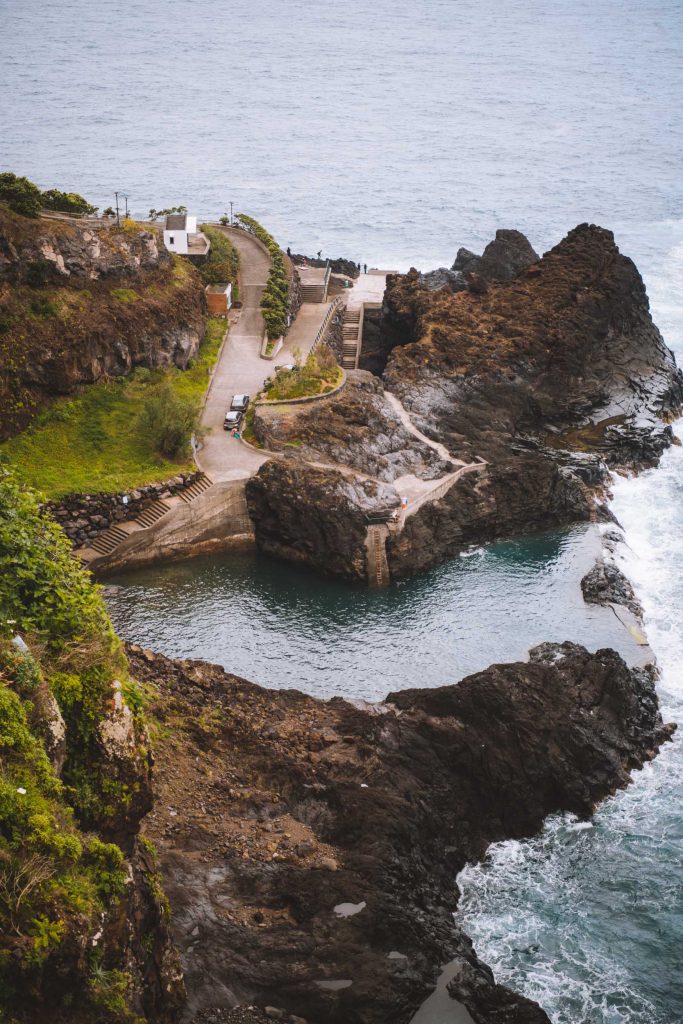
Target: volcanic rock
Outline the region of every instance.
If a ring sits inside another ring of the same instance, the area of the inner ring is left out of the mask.
[[[564,810],[588,818],[598,800],[628,782],[630,769],[641,765],[672,732],[659,718],[652,668],[630,670],[613,650],[592,654],[573,644],[545,645],[531,652],[530,662],[493,666],[452,686],[394,692],[379,706],[317,700],[296,691],[262,689],[203,662],[174,661],[128,646],[135,677],[154,686],[150,713],[159,724],[155,805],[143,828],[156,845],[171,909],[173,934],[181,952],[188,998],[187,1019],[253,1021],[251,1006],[272,1007],[315,1024],[405,1024],[432,988],[441,963],[457,961],[453,989],[477,1021],[548,1021],[536,1005],[497,985],[451,917],[459,897],[453,879],[466,862],[481,859],[489,843],[536,832],[547,814]],[[334,911],[343,903],[361,909],[344,917]]]

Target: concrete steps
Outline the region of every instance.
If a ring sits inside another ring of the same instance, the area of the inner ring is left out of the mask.
[[[190,487],[168,501],[159,499],[138,514],[136,518],[125,523],[111,527],[90,542],[87,547],[78,552],[86,563],[90,562],[94,557],[111,555],[122,542],[133,534],[150,528],[181,502],[189,504],[213,486],[213,481],[203,472]],[[246,504],[244,510],[246,516]]]
[[[112,526],[107,530],[90,542],[90,547],[95,550],[98,554],[105,555],[110,554],[129,534],[119,526]]]
[[[163,500],[159,499],[139,514],[134,521],[142,527],[147,528],[151,526],[170,510],[171,506],[167,504]]]
[[[343,343],[342,354],[342,368],[347,369],[353,369],[357,368],[361,344],[363,312],[361,308],[350,309],[346,308],[342,328],[342,339]]]
[[[206,474],[202,473],[191,486],[178,495],[184,502],[189,503],[209,488],[213,482]]]

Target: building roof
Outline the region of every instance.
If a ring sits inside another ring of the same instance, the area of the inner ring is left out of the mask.
[[[218,283],[216,284],[211,284],[207,285],[205,289],[207,293],[218,294],[226,293],[230,287],[230,283]]]
[[[186,222],[187,218],[185,214],[172,214],[166,216],[165,225],[166,230],[186,230]]]

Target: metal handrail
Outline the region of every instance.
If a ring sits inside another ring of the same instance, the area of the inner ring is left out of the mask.
[[[314,350],[320,342],[325,334],[328,326],[333,314],[345,301],[344,296],[337,296],[332,302],[316,335],[310,351]]]

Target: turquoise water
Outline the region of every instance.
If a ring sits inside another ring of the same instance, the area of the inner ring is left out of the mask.
[[[297,687],[322,698],[336,695],[377,700],[396,688],[442,685],[501,660],[525,659],[529,646],[548,640],[574,639],[593,649],[612,645],[633,656],[634,645],[611,611],[584,604],[578,580],[593,565],[597,546],[594,530],[584,528],[481,548],[417,578],[377,591],[349,586],[264,557],[234,554],[157,567],[107,579],[105,594],[117,628],[125,637],[172,656],[204,658],[251,680],[272,687]]]
[[[683,5],[677,0],[361,0],[332,5],[313,0],[68,0],[0,0],[0,129],[2,166],[108,206],[116,189],[128,191],[133,212],[182,203],[201,215],[221,214],[233,203],[261,219],[284,245],[401,269],[451,264],[458,245],[480,248],[498,227],[520,227],[540,251],[586,219],[610,228],[644,275],[655,318],[672,348],[683,355],[683,134],[682,75]],[[497,659],[518,658],[528,644],[551,638],[559,627],[596,640],[603,629],[563,587],[562,561],[575,548],[532,543],[530,548],[495,548],[379,595],[341,589],[262,561],[198,566],[199,584],[180,566],[115,583],[110,599],[123,629],[143,640],[148,629],[169,653],[206,655],[264,683],[374,696],[403,683],[447,681]],[[676,964],[683,941],[681,846],[683,752],[679,741],[598,813],[591,830],[553,821],[537,841],[497,848],[490,863],[464,879],[466,925],[500,978],[541,999],[555,1024],[679,1024],[683,1006]],[[616,486],[615,505],[629,542],[622,555],[646,608],[649,634],[663,669],[660,692],[669,717],[683,718],[683,530],[683,450],[674,449],[662,469]],[[362,651],[365,632],[382,656],[368,665]],[[183,614],[185,600],[201,615]]]

